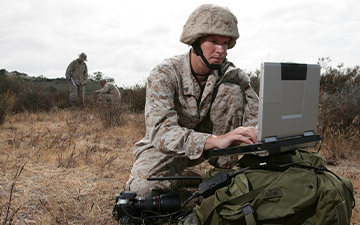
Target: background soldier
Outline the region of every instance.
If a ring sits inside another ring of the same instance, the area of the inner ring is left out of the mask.
[[[66,79],[71,82],[70,83],[70,93],[69,100],[72,105],[74,105],[76,101],[77,102],[82,106],[84,105],[84,101],[85,87],[88,81],[88,73],[87,66],[85,62],[86,60],[87,62],[87,56],[85,53],[81,53],[78,58],[72,61],[67,68],[66,73]]]
[[[95,93],[99,94],[98,101],[100,104],[104,104],[108,105],[117,106],[120,104],[121,96],[121,95],[118,88],[113,84],[111,83],[109,83],[105,80],[101,80],[100,83],[102,87],[102,89],[96,90]]]
[[[234,47],[239,36],[236,17],[226,8],[212,5],[202,5],[191,14],[183,29],[180,41],[193,47],[189,52],[165,60],[153,69],[147,81],[147,87],[145,113],[146,133],[144,138],[135,144],[134,153],[136,160],[133,166],[126,188],[140,196],[145,196],[150,194],[158,194],[157,191],[173,189],[179,183],[171,181],[147,181],[147,178],[152,176],[156,177],[181,175],[186,168],[203,162],[201,155],[203,151],[215,148],[222,148],[243,143],[252,144],[258,141],[255,127],[257,123],[258,98],[252,87],[248,76],[226,59],[227,50]],[[237,160],[237,156],[219,158],[211,162],[214,166],[231,169]]]

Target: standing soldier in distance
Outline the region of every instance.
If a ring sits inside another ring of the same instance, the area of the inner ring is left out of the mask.
[[[140,196],[155,195],[162,191],[168,191],[180,184],[175,181],[147,181],[147,177],[157,177],[181,175],[185,169],[203,162],[201,156],[204,151],[216,148],[222,148],[243,143],[251,144],[257,142],[257,133],[255,127],[257,123],[258,98],[250,83],[249,77],[243,72],[226,59],[227,50],[234,47],[239,36],[236,17],[227,8],[206,4],[196,9],[190,16],[183,29],[180,41],[193,47],[188,52],[165,60],[152,70],[147,80],[145,115],[146,133],[144,138],[135,144],[134,155],[136,160],[133,166],[127,185],[127,189],[135,192]],[[216,167],[231,168],[237,161],[237,156],[215,158],[211,163]]]
[[[67,68],[66,73],[66,79],[71,82],[70,83],[70,93],[69,100],[71,104],[71,105],[75,105],[76,101],[80,106],[84,106],[84,101],[85,87],[88,81],[88,70],[85,61],[87,61],[87,56],[85,53],[81,53],[78,58],[72,61]]]

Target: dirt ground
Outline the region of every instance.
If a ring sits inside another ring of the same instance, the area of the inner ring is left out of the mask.
[[[142,138],[144,134],[144,126],[143,115],[123,113],[123,125],[105,129],[93,111],[86,110],[64,110],[46,113],[26,113],[10,115],[0,129],[0,224],[119,224],[112,218],[112,212],[115,201],[115,196],[122,191],[127,180],[134,160],[132,150],[134,143]],[[344,159],[335,166],[328,166],[331,170],[339,175],[350,179],[354,187],[354,194],[357,204],[353,210],[352,223],[360,225],[359,198],[360,181],[359,177],[360,167],[356,160]],[[207,169],[206,165],[199,168]]]

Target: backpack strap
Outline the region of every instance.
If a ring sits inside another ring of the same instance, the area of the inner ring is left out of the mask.
[[[256,223],[253,213],[254,215],[254,211],[250,204],[250,203],[246,202],[248,203],[246,203],[241,207],[242,209],[242,211],[245,217],[246,224],[249,225],[256,225]]]
[[[255,219],[254,216],[254,211],[251,206],[249,202],[250,202],[256,198],[268,185],[264,185],[249,192],[235,197],[226,201],[220,203],[214,206],[211,211],[210,211],[205,215],[204,215],[206,219],[203,224],[211,224],[211,222],[218,221],[220,220],[219,215],[218,213],[214,213],[214,212],[217,208],[223,204],[227,203],[234,204],[242,204],[243,206],[242,205],[243,214],[244,214],[247,225],[256,225]],[[247,207],[247,203],[248,205],[250,207]],[[244,213],[247,212],[247,214]]]

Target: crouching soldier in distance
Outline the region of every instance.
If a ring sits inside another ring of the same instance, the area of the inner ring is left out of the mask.
[[[119,89],[113,83],[109,83],[105,80],[101,80],[100,83],[102,87],[101,89],[95,91],[98,95],[98,103],[103,104],[101,105],[116,106],[120,106],[121,96]]]

